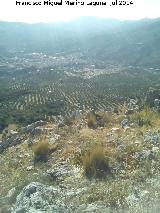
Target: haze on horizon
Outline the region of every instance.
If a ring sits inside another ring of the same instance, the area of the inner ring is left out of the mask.
[[[0,3],[0,21],[23,22],[29,23],[44,22],[53,22],[68,21],[79,18],[85,16],[96,16],[102,18],[113,18],[123,20],[136,20],[146,18],[156,18],[160,17],[160,0],[132,0],[133,5],[123,6],[109,7],[103,6],[68,6],[64,5],[60,6],[43,6],[45,5],[37,6],[16,6],[16,0],[7,0],[3,1],[1,0]],[[18,0],[20,3],[26,0]],[[37,0],[37,2],[43,2],[43,0]],[[35,0],[30,0],[31,3]],[[90,0],[83,0],[88,2]],[[111,0],[105,0],[108,1],[113,1]],[[54,0],[49,0],[52,1]]]

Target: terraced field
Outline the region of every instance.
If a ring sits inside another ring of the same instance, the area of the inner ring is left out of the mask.
[[[107,64],[103,61],[95,61],[83,58],[81,54],[63,55],[65,54],[52,56],[39,53],[23,54],[1,59],[0,64],[0,119],[1,117],[0,129],[9,123],[29,123],[36,120],[43,119],[48,119],[53,116],[61,114],[67,116],[75,110],[79,109],[82,110],[92,109],[99,110],[106,110],[112,108],[118,104],[122,104],[128,97],[144,97],[149,88],[149,87],[160,88],[160,69],[150,67],[126,67],[115,65]]]

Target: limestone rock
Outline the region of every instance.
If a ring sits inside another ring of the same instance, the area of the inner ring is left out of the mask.
[[[20,213],[25,212],[29,213],[34,212],[38,213],[43,212],[54,212],[58,213],[65,212],[71,212],[68,206],[63,203],[63,201],[61,201],[61,193],[59,189],[51,186],[47,186],[38,182],[33,182],[31,183],[25,187],[23,189],[17,197],[15,206],[12,208],[11,212],[14,213]]]

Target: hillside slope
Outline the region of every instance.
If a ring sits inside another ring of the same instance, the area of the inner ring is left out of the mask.
[[[76,212],[74,213],[87,212],[107,213],[116,212],[129,212],[158,213],[160,209],[159,203],[160,197],[160,175],[159,171],[160,161],[160,133],[159,129],[160,119],[160,114],[150,109],[144,109],[126,116],[122,110],[119,114],[108,112],[100,114],[96,113],[96,119],[89,118],[87,114],[80,114],[65,125],[55,122],[47,122],[39,121],[15,131],[10,132],[3,140],[0,144],[0,185],[1,189],[0,200],[0,211],[16,213],[19,212]]]

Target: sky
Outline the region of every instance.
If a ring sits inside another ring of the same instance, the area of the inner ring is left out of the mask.
[[[122,20],[136,20],[144,18],[155,18],[160,17],[160,0],[126,0],[127,5],[113,5],[115,1],[119,3],[122,2],[119,0],[97,0],[97,2],[106,2],[108,5],[98,6],[99,5],[93,6],[88,6],[87,3],[92,2],[96,2],[91,0],[71,0],[68,2],[84,2],[84,5],[80,5],[80,4],[72,6],[73,5],[67,5],[65,0],[62,1],[62,5],[46,5],[48,4],[43,2],[57,2],[53,0],[16,0],[0,0],[0,20],[5,21],[33,23],[40,22],[52,22],[67,21],[72,20],[78,18],[82,16],[96,16],[102,18],[114,18]],[[23,2],[27,2],[32,5],[22,5]],[[33,5],[33,2],[41,3],[41,5]],[[59,3],[61,0],[57,0]],[[134,4],[130,4],[131,1]],[[17,6],[16,4],[17,1]]]

